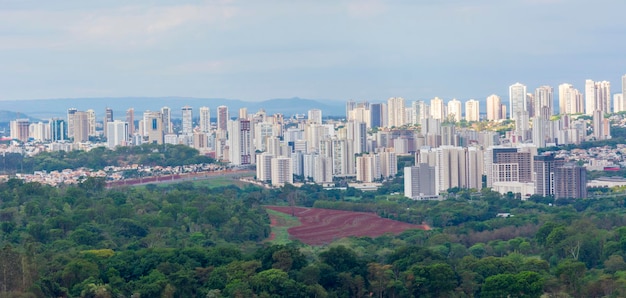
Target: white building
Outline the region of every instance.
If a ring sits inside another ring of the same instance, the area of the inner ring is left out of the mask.
[[[272,186],[282,186],[287,183],[293,184],[293,175],[292,162],[291,158],[287,157],[276,157],[271,159],[271,182]]]
[[[473,99],[469,99],[465,104],[465,118],[468,122],[475,121],[480,121],[480,106],[479,101]]]
[[[445,112],[445,108],[444,104],[443,99],[439,98],[440,97],[436,97],[430,100],[430,114],[431,118],[436,119],[443,121],[444,121],[446,116]]]
[[[449,101],[447,105],[448,109],[448,116],[452,118],[455,122],[460,122],[462,118],[462,105],[460,101],[456,99],[451,99],[453,100]]]
[[[502,112],[503,106],[501,102],[501,98],[497,95],[495,94],[491,94],[493,95],[488,96],[486,100],[487,104],[487,120],[494,121],[496,121],[504,118]]]
[[[200,132],[204,133],[208,133],[211,131],[210,112],[210,108],[205,106],[199,108],[199,124]]]
[[[128,123],[119,120],[115,120],[115,121],[107,123],[107,136],[106,134],[107,142],[107,147],[112,149],[118,146],[126,146],[128,138]]]
[[[439,199],[439,192],[436,186],[437,182],[435,173],[437,168],[423,163],[417,166],[404,168],[404,193],[406,197],[417,200],[428,199]]]
[[[509,87],[509,97],[510,101],[509,116],[511,119],[515,120],[519,112],[527,111],[527,87],[519,82],[514,84]]]

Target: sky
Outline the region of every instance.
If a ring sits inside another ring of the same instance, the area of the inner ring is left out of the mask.
[[[408,100],[426,100],[438,96],[445,99],[482,99],[494,93],[508,99],[508,86],[517,82],[527,85],[530,91],[541,85],[557,86],[566,82],[583,91],[585,79],[612,82],[612,92],[621,91],[621,75],[626,74],[626,0],[582,0],[397,0],[393,1],[363,0],[246,0],[183,1],[165,0],[135,1],[108,0],[104,1],[61,0],[49,1],[21,0],[0,0],[0,100],[59,98],[176,96],[239,99],[249,101],[296,97],[318,99],[381,101],[398,95]]]

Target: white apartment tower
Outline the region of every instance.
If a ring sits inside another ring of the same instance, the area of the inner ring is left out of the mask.
[[[405,117],[406,117],[405,112],[405,102],[404,98],[400,97],[392,97],[388,99],[387,106],[388,117],[387,118],[387,127],[398,127],[402,126],[406,124]]]
[[[527,111],[527,90],[526,86],[518,82],[514,84],[509,87],[509,95],[510,103],[509,114],[509,118],[515,120],[519,112]]]
[[[230,158],[230,162],[235,165],[245,165],[254,163],[253,159],[254,147],[252,140],[252,134],[249,120],[241,119],[228,121],[228,141]]]
[[[93,109],[89,109],[85,112],[87,112],[88,118],[88,135],[91,136],[96,136],[96,115],[94,110]],[[105,117],[103,120],[103,125],[106,127],[107,122]],[[106,128],[103,129],[106,131]]]
[[[128,138],[128,123],[118,120],[114,120],[116,121],[106,123],[107,127],[107,136],[106,134],[107,142],[107,147],[112,149],[118,146],[126,146]]]
[[[256,178],[258,181],[267,182],[271,181],[271,161],[274,156],[272,154],[265,152],[258,154],[257,153]]]
[[[430,100],[430,114],[431,118],[436,119],[443,121],[445,120],[445,109],[443,99],[439,98],[440,97],[436,97]]]
[[[322,124],[322,111],[319,109],[312,109],[308,111],[308,123],[317,124]]]
[[[293,184],[293,176],[292,159],[288,157],[276,157],[271,159],[271,182],[272,186],[284,186],[286,183]]]
[[[480,119],[480,108],[479,101],[473,99],[469,99],[465,104],[465,119],[469,122],[475,121],[479,121]]]
[[[210,114],[210,108],[205,106],[199,108],[199,124],[200,132],[204,133],[208,133],[211,131]]]
[[[585,80],[585,114],[592,115],[595,110],[599,110],[605,113],[609,113],[612,111],[611,106],[611,102],[610,83],[607,81],[595,82],[592,80]]]
[[[565,83],[560,85],[558,89],[559,93],[559,114],[576,114],[583,113],[585,109],[583,97],[581,93],[570,84]]]
[[[493,95],[488,96],[486,100],[487,104],[487,120],[492,121],[496,121],[504,118],[503,115],[502,110],[503,106],[501,102],[501,98],[497,95],[495,94],[491,94]]]
[[[448,117],[452,118],[455,122],[460,122],[462,118],[462,105],[460,101],[456,99],[451,99],[453,100],[449,101],[447,105],[448,109]]]
[[[188,135],[192,134],[193,130],[193,111],[191,107],[189,106],[185,106],[181,109],[182,111],[182,134],[184,135]]]
[[[549,115],[550,116],[554,114],[553,110],[553,106],[554,92],[553,87],[545,85],[539,87],[535,90],[534,103],[534,115],[537,116],[540,112],[543,107],[548,107]]]

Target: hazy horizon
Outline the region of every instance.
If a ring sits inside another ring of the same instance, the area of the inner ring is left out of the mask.
[[[317,99],[383,101],[390,97],[400,96],[408,100],[427,100],[437,96],[447,101],[452,98],[481,100],[493,93],[508,99],[508,86],[519,81],[529,87],[529,92],[541,85],[557,86],[562,83],[570,83],[582,91],[585,79],[611,81],[613,94],[621,88],[620,78],[626,71],[624,11],[626,2],[613,0],[591,2],[579,0],[449,1],[387,1],[365,0],[315,1],[306,2],[217,0],[180,2],[166,0],[127,2],[118,0],[96,3],[61,0],[52,2],[0,0],[0,100],[131,97],[165,97],[222,98],[256,102],[269,99],[295,97]]]

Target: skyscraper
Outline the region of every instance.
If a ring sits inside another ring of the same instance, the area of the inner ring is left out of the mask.
[[[271,175],[272,171],[271,166],[271,161],[275,156],[267,152],[262,152],[264,153],[257,154],[256,179],[263,182],[271,182]]]
[[[115,148],[117,146],[124,146],[127,144],[128,136],[128,123],[118,120],[114,120],[116,121],[106,122],[107,128],[107,136],[106,134],[107,142],[107,147],[111,149]]]
[[[319,109],[312,109],[308,111],[308,123],[315,124],[322,124],[322,111]]]
[[[252,133],[250,123],[250,121],[246,119],[228,120],[228,142],[229,146],[230,162],[235,165],[247,165],[253,163],[254,146],[252,140]]]
[[[229,113],[228,108],[227,106],[218,106],[217,109],[217,129],[222,131],[226,131],[228,128]]]
[[[128,132],[129,136],[133,135],[135,131],[134,118],[134,108],[129,108],[126,112],[126,121],[128,125]]]
[[[586,171],[584,167],[579,166],[574,163],[567,163],[561,166],[555,168],[555,199],[562,199],[569,198],[578,199],[587,197],[587,184]]]
[[[475,121],[479,121],[480,119],[480,110],[479,101],[473,99],[469,99],[465,104],[465,118],[468,122]]]
[[[93,109],[89,109],[85,112],[87,112],[88,118],[88,135],[91,136],[96,136],[96,115],[94,110]],[[103,120],[105,120],[104,125],[106,125],[106,119]],[[106,133],[106,128],[104,128],[104,129]]]
[[[182,129],[181,133],[184,135],[188,135],[192,134],[193,130],[193,111],[191,107],[189,106],[185,106],[181,108],[182,114]]]
[[[18,119],[11,121],[10,122],[10,135],[12,139],[14,139],[19,140],[23,142],[27,142],[29,138],[29,125],[30,123],[28,119],[24,118],[25,119]]]
[[[272,186],[282,186],[287,183],[293,184],[293,176],[292,159],[289,157],[275,157],[271,159],[271,182]]]
[[[57,118],[53,118],[48,122],[50,123],[51,135],[51,140],[54,141],[63,141],[68,139],[67,134],[67,124],[63,119]]]
[[[210,108],[205,106],[199,108],[199,114],[200,112],[199,120],[199,124],[200,132],[205,133],[209,133],[211,129],[210,120]]]
[[[509,89],[510,106],[509,111],[509,118],[515,120],[518,112],[527,111],[527,90],[526,86],[518,82],[510,86]]]
[[[545,85],[539,87],[535,90],[534,103],[534,115],[537,116],[540,112],[543,107],[548,107],[549,116],[553,115],[553,106],[554,92],[553,87]]]
[[[405,110],[405,103],[404,98],[400,97],[392,97],[388,99],[387,106],[388,117],[387,120],[388,121],[387,126],[390,127],[398,127],[402,126],[406,124],[405,117],[406,119]]]
[[[535,194],[537,194],[545,197],[548,196],[553,196],[555,192],[555,183],[554,179],[555,173],[556,168],[561,166],[565,163],[564,159],[560,158],[555,158],[554,154],[543,154],[545,155],[533,156],[533,162],[534,164],[533,168],[535,175]]]
[[[437,119],[442,121],[446,120],[445,109],[443,101],[444,100],[438,97],[436,97],[430,100],[430,115],[433,119]]]
[[[570,84],[566,83],[559,85],[559,114],[578,114],[584,112],[585,108],[583,97],[581,93]]]
[[[150,143],[163,144],[164,132],[164,119],[163,115],[159,112],[146,111],[143,115],[143,131],[144,135],[147,139],[147,142]]]
[[[488,96],[486,101],[487,103],[487,120],[494,121],[496,121],[504,118],[503,116],[501,99],[498,95],[494,94]]]
[[[436,185],[436,181],[435,176],[436,168],[424,163],[422,163],[416,166],[404,168],[404,193],[406,197],[416,200],[437,198],[439,194]]]
[[[162,126],[162,130],[164,134],[172,134],[173,132],[173,128],[171,120],[171,109],[168,107],[162,107],[161,110],[160,114],[162,118],[161,120]]]
[[[460,101],[455,98],[451,100],[450,100],[447,105],[448,109],[448,117],[452,119],[456,122],[460,122],[462,118],[462,105]]]
[[[371,127],[378,127],[382,126],[381,120],[382,114],[382,104],[378,103],[379,104],[371,104],[370,107],[370,123]]]
[[[610,83],[607,81],[595,82],[592,80],[585,80],[585,114],[592,115],[595,110],[599,110],[605,112],[603,113],[608,113],[612,112],[611,106],[611,102]]]
[[[112,109],[107,107],[105,110],[105,115],[103,121],[103,125],[104,135],[105,137],[108,135],[107,132],[108,127],[107,123],[112,122],[113,122],[113,111]],[[95,127],[94,129],[94,136],[95,134]],[[95,125],[95,120],[94,123]]]
[[[74,126],[74,142],[77,143],[81,142],[85,142],[89,140],[89,113],[82,111],[76,111],[73,116]]]
[[[77,111],[77,109],[75,108],[69,108],[67,111],[67,134],[68,138],[73,138],[74,136],[74,115]]]

